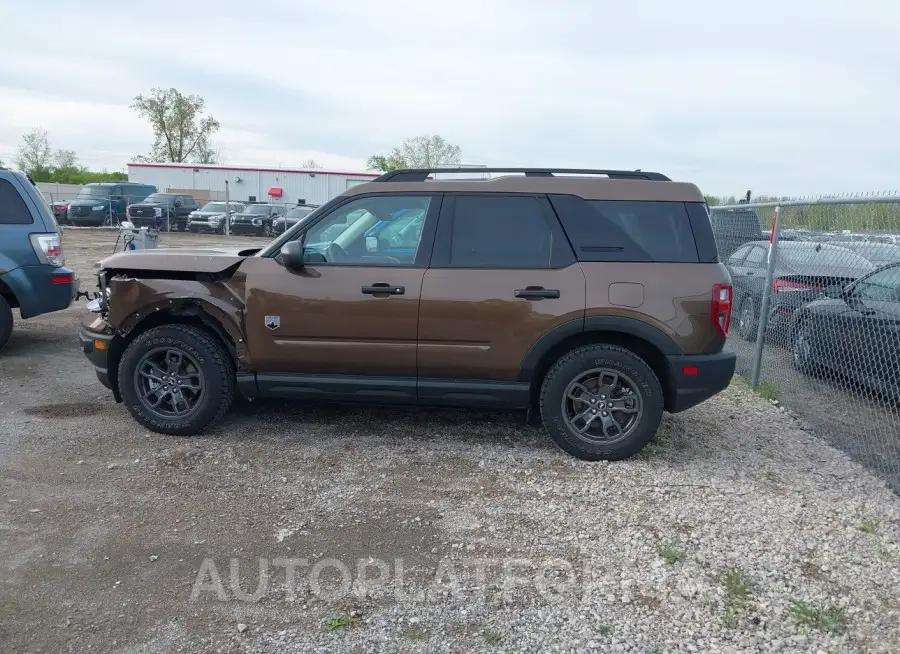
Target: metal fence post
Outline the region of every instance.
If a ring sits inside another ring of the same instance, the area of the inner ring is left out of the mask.
[[[771,293],[777,256],[777,249],[780,227],[781,205],[775,206],[767,265],[765,285],[763,290],[753,362],[751,384],[755,388],[759,385],[762,359],[769,319],[769,310]]]

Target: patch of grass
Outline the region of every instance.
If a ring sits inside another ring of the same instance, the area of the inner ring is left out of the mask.
[[[858,529],[863,532],[868,534],[872,534],[876,533],[878,525],[877,521],[870,519],[865,519],[858,525]]]
[[[490,644],[496,644],[501,642],[503,638],[503,634],[499,630],[491,628],[486,628],[482,631],[482,635],[485,641]]]
[[[745,612],[747,605],[753,597],[752,582],[743,570],[737,567],[731,567],[721,570],[717,577],[725,592],[725,597],[722,620],[723,624],[728,628],[736,628]]]
[[[756,390],[765,400],[775,400],[778,396],[778,388],[775,383],[767,380],[763,380],[759,382]]]
[[[612,627],[608,625],[604,624],[599,624],[596,628],[598,634],[603,636],[610,635],[613,631]]]
[[[804,600],[793,600],[789,607],[789,613],[796,623],[819,631],[840,634],[846,631],[847,625],[847,618],[843,608],[835,605],[813,604]]]
[[[354,623],[355,619],[349,615],[341,614],[331,618],[325,622],[325,629],[329,631],[337,631],[342,630],[350,626]]]
[[[670,541],[664,539],[657,542],[657,552],[667,564],[672,565],[684,561],[686,557],[686,552],[675,544]]]
[[[418,641],[423,641],[426,637],[426,632],[424,629],[417,627],[410,627],[402,632],[403,637],[409,640]]]

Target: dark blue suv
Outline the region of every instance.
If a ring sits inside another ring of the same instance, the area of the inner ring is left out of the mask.
[[[18,308],[23,319],[68,308],[77,294],[79,282],[74,272],[65,266],[59,229],[53,214],[46,202],[29,178],[22,173],[0,168],[0,350],[9,341],[13,325],[12,308]]]

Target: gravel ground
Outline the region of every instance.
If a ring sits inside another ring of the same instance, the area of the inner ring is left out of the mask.
[[[182,439],[147,433],[106,396],[76,347],[73,334],[83,309],[76,308],[18,324],[0,370],[0,651],[85,652],[461,652],[528,651],[897,652],[900,643],[900,499],[866,469],[802,429],[802,424],[736,382],[722,395],[681,415],[667,416],[652,446],[633,460],[612,464],[581,463],[556,450],[541,430],[526,427],[518,414],[313,406],[274,402],[241,403],[210,436]],[[87,271],[105,235],[66,233],[67,254],[79,271]],[[171,234],[169,244],[193,244],[199,239]]]

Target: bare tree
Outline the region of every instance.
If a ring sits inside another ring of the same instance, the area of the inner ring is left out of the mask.
[[[18,168],[30,174],[42,171],[48,171],[54,162],[47,131],[37,128],[22,136],[22,142],[17,150],[15,163]]]
[[[432,168],[448,164],[458,164],[461,159],[461,150],[459,146],[449,143],[442,137],[438,135],[424,135],[405,139],[398,147],[393,148],[389,155],[374,155],[368,159],[367,165],[371,168],[386,171],[404,167],[417,168]]]
[[[315,160],[315,159],[311,158],[301,161],[301,169],[321,169],[324,167]]]
[[[53,166],[57,169],[75,169],[79,167],[78,158],[76,152],[72,150],[57,149],[53,156]]]
[[[148,96],[140,95],[135,97],[131,108],[148,121],[154,133],[154,142],[148,159],[153,161],[178,163],[185,162],[198,162],[200,158],[206,159],[203,163],[213,163],[210,159],[215,159],[215,150],[210,143],[210,137],[219,130],[220,123],[210,115],[203,116],[205,100],[198,95],[185,95],[175,88],[152,88]]]
[[[201,164],[217,164],[222,162],[222,153],[221,148],[214,145],[207,141],[198,148],[197,156],[194,159],[195,162]]]

